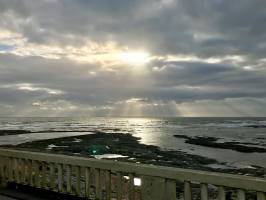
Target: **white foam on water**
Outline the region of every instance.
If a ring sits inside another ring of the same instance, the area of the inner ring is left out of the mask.
[[[125,158],[129,156],[125,156],[117,154],[104,154],[100,155],[90,155],[97,159],[110,158],[110,159],[119,158]]]
[[[46,149],[50,150],[54,148],[67,148],[69,146],[59,146],[52,144],[48,145],[48,147]]]
[[[36,133],[22,134],[16,135],[0,136],[0,145],[17,145],[23,143],[41,140],[52,139],[60,138],[64,137],[79,136],[83,135],[94,134],[91,132],[49,132],[45,133]]]

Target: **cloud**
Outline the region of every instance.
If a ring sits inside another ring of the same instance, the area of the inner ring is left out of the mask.
[[[29,92],[44,92],[51,95],[59,95],[65,93],[62,91],[58,90],[49,88],[37,87],[32,84],[26,83],[19,83],[21,84],[1,85],[0,88],[7,89],[12,89],[17,90],[24,91],[28,93]]]
[[[234,117],[263,117],[266,115],[266,111],[265,107],[266,103],[266,98],[228,98],[221,100],[203,100],[178,104],[177,105],[181,114],[182,115],[192,117],[199,117],[203,116],[208,117],[225,117],[229,116]]]
[[[34,102],[33,101],[32,106],[37,107],[42,110],[57,111],[75,110],[77,109],[77,107],[69,102],[62,100],[58,100],[56,101],[46,101],[42,102],[40,101]]]
[[[266,78],[266,39],[266,27],[262,25],[266,19],[266,3],[262,0],[244,0],[240,3],[236,1],[206,0],[199,1],[185,0],[133,0],[129,1],[119,0],[88,1],[82,0],[45,0],[41,1],[21,0],[0,0],[0,106],[0,111],[6,115],[70,115],[77,113],[84,115],[132,115],[136,116],[155,115],[178,115],[191,116],[200,115],[209,116],[214,115],[243,116],[264,114]],[[146,52],[150,60],[141,66],[136,66],[118,58],[124,52]]]

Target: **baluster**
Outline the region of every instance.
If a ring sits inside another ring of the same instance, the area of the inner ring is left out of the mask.
[[[105,179],[106,177],[105,181],[106,180],[105,184],[106,190],[106,197],[107,195],[106,199],[109,200],[111,200],[111,172],[108,170],[106,170],[106,174],[104,175],[106,175]]]
[[[34,161],[33,159],[32,163],[33,173],[32,182],[32,186],[38,187],[37,186],[37,181],[38,183],[37,177],[38,179],[38,174],[37,161]]]
[[[42,188],[46,188],[47,186],[47,167],[45,162],[43,162],[41,163],[42,171],[42,185],[41,183],[42,187]]]
[[[18,171],[17,169],[18,177],[18,181],[19,183],[23,183],[23,175],[24,171],[23,166],[24,168],[23,159],[18,159],[18,163],[17,167]]]
[[[3,157],[1,157],[1,163],[0,161],[1,169],[0,173],[1,175],[1,186],[0,187],[5,187],[6,186],[6,182],[5,167],[5,158]]]
[[[54,163],[50,163],[50,187],[52,191],[56,191],[55,178],[55,164]]]
[[[26,159],[22,159],[21,162],[21,183],[27,185],[27,175],[28,169],[27,160]]]
[[[33,175],[32,180],[33,186],[37,187],[37,186],[38,178],[37,180],[38,176],[38,172],[37,161],[32,160],[34,161],[32,161]]]
[[[79,196],[81,196],[80,184],[81,180],[80,182],[81,174],[81,168],[78,166],[76,166],[76,194]]]
[[[14,159],[11,157],[9,157],[8,160],[8,167],[9,165],[8,169],[9,173],[8,172],[9,176],[8,179],[11,183],[13,180],[13,169],[14,165],[13,167]]]
[[[36,162],[37,166],[36,165],[37,168],[36,173],[37,183],[37,187],[40,188],[42,187],[41,175],[41,171],[40,168],[41,170],[41,165],[40,161],[38,161]]]
[[[5,161],[4,171],[5,177],[5,181],[7,184],[9,177],[9,160],[6,156]]]
[[[13,170],[14,180],[13,178],[14,182],[19,183],[19,174],[18,163],[18,159],[17,158],[13,158]]]
[[[238,189],[237,194],[237,199],[240,200],[245,200],[245,191],[241,189]]]
[[[187,200],[191,200],[192,199],[191,188],[191,183],[187,181],[185,181],[184,184],[184,199]]]
[[[58,190],[59,192],[63,192],[63,165],[62,164],[58,164]]]
[[[1,180],[0,187],[3,187],[4,183],[3,185],[4,181],[2,180],[4,180],[3,176],[4,178],[4,169],[3,171],[4,167],[3,164],[3,159],[1,156],[0,163],[0,178]]]
[[[100,198],[103,199],[104,198],[103,193],[103,188],[105,181],[105,170],[101,169],[99,170],[100,174],[99,176],[100,180],[99,178],[100,182],[99,181],[100,188]]]
[[[3,179],[4,173],[4,160],[2,156],[0,156],[0,172],[1,184]]]
[[[15,165],[15,182],[20,183],[20,170],[21,172],[20,163],[20,159],[19,158],[15,158],[15,163],[14,161]]]
[[[67,179],[66,177],[67,185],[67,193],[72,193],[72,174],[71,165],[67,165],[66,167]]]
[[[25,159],[23,159],[24,166],[23,169],[23,174],[25,175],[22,176],[22,180],[25,185],[29,185],[30,181],[29,183],[29,177],[28,179],[29,175],[29,160]]]
[[[2,168],[3,170],[4,160],[2,156],[0,156],[0,157],[0,176],[2,179],[3,175],[3,171]]]
[[[135,198],[135,194],[134,179],[134,175],[133,174],[129,174],[129,186],[128,184],[129,192],[129,200],[134,200]]]
[[[101,196],[101,192],[100,177],[100,170],[98,169],[94,169],[95,182],[96,194],[96,199],[99,198],[97,199],[102,199],[100,198]]]
[[[31,185],[32,183],[32,161],[28,159],[25,159],[25,167],[26,165],[25,174],[25,179],[27,180],[25,180],[27,185]]]
[[[4,176],[4,182],[5,180],[4,184],[6,185],[9,179],[9,160],[6,156],[5,160],[4,169],[3,168]]]
[[[27,166],[26,181],[27,186],[28,185],[32,185],[32,161],[28,159],[29,160],[26,160]]]
[[[257,200],[266,200],[266,197],[264,193],[262,192],[257,192]]]
[[[118,173],[117,174],[117,200],[122,200],[123,185],[123,178],[121,172],[120,172]]]
[[[36,187],[41,188],[41,183],[40,172],[41,174],[40,167],[40,162],[38,161],[36,161],[36,178],[35,176],[36,180]]]
[[[21,184],[25,184],[25,179],[26,179],[25,175],[26,177],[25,171],[26,173],[26,166],[25,159],[19,159],[19,164],[18,162],[19,166],[19,181]]]
[[[166,199],[168,200],[168,198],[166,198],[166,181],[164,178],[157,177],[151,176],[142,176],[141,178],[142,182],[141,187],[141,199],[150,200],[154,200],[154,199],[158,200],[162,200]],[[133,199],[135,198],[133,195]],[[169,194],[167,194],[167,195],[171,195]]]
[[[218,191],[218,200],[225,200],[226,198],[225,190],[223,186],[219,186]]]
[[[90,192],[90,168],[86,167],[85,170],[85,195],[88,199],[89,198]]]
[[[174,180],[166,179],[165,186],[165,194],[166,198],[164,199],[171,200],[176,200],[176,181]]]
[[[208,185],[203,183],[199,186],[201,186],[201,200],[208,200]]]
[[[1,183],[1,187],[3,185],[5,173],[4,170],[5,160],[4,162],[4,157],[1,156],[0,159],[0,173]]]

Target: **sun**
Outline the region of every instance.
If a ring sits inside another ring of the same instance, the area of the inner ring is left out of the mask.
[[[143,65],[147,63],[151,60],[149,53],[140,51],[129,51],[127,52],[123,52],[118,54],[118,58],[123,62],[133,65]]]

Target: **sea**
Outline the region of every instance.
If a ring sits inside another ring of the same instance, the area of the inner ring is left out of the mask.
[[[178,138],[173,135],[183,135],[191,137],[216,137],[218,142],[236,142],[243,145],[266,148],[266,118],[184,118],[180,117],[176,118],[129,118],[107,117],[78,117],[74,118],[66,117],[53,117],[45,118],[41,117],[27,118],[2,117],[0,120],[0,130],[27,130],[33,132],[26,134],[0,136],[0,145],[14,145],[33,141],[81,135],[92,134],[96,131],[101,131],[109,133],[128,133],[140,138],[141,143],[149,145],[155,145],[164,150],[176,150],[195,155],[199,155],[209,158],[213,158],[221,162],[223,166],[211,166],[216,168],[237,167],[241,168],[255,166],[266,167],[266,153],[260,153],[256,152],[250,153],[239,152],[235,150],[209,147],[191,144],[186,143],[184,138]]]

